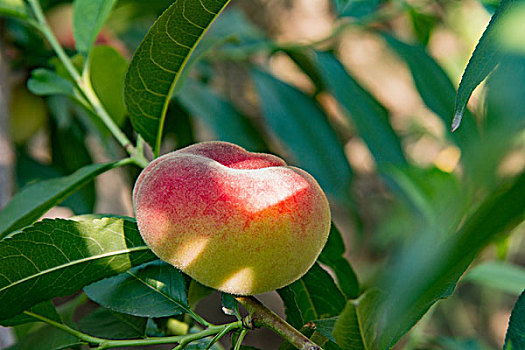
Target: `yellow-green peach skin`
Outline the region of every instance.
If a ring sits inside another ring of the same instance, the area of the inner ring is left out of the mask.
[[[316,260],[327,240],[331,222],[329,206],[326,197],[314,178],[301,169],[289,166],[281,159],[273,155],[249,152],[238,146],[223,142],[203,142],[165,155],[154,160],[140,175],[135,185],[133,196],[134,208],[140,233],[154,253],[204,285],[226,292],[239,295],[251,295],[267,292],[286,286],[304,275]]]

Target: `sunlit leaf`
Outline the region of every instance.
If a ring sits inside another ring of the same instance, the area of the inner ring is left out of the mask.
[[[129,220],[114,218],[108,218],[97,220],[85,220],[77,221],[57,219],[38,222],[19,233],[0,241],[0,320],[12,317],[38,303],[59,296],[68,295],[97,280],[120,273],[155,258],[153,254],[142,240],[135,223]]]
[[[20,18],[25,19],[29,16],[29,12],[24,0],[0,0],[0,15],[5,16],[11,16]]]

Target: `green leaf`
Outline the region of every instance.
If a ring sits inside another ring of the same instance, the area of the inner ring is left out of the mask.
[[[51,350],[72,349],[76,349],[83,344],[75,337],[63,331],[51,326],[45,326],[21,339],[18,343],[13,346],[6,349],[7,350]]]
[[[146,330],[147,318],[138,317],[120,313],[114,312],[104,308],[99,308],[81,319],[78,324],[81,331],[90,335],[110,339],[124,339],[143,338],[146,334]]]
[[[0,212],[0,238],[4,237],[11,232],[15,231],[32,223],[46,212],[100,174],[118,166],[117,162],[90,165],[82,168],[68,176],[43,181],[27,186],[17,194],[13,198]]]
[[[6,16],[17,17],[23,19],[27,19],[29,12],[24,0],[0,0],[0,16]]]
[[[511,12],[513,7],[524,0],[502,0],[499,7],[495,12],[477,45],[466,67],[461,80],[455,102],[454,115],[452,126],[452,130],[456,130],[460,124],[468,102],[474,90],[488,75],[500,61],[503,55],[502,53],[501,42],[498,38],[499,24],[504,22],[507,15]]]
[[[30,308],[31,312],[44,316],[49,319],[61,323],[62,321],[60,317],[57,312],[55,307],[51,301],[45,301]],[[11,318],[3,320],[0,320],[0,325],[6,327],[15,326],[32,322],[38,322],[39,320],[33,317],[21,313]]]
[[[383,33],[382,35],[391,48],[406,62],[411,72],[416,87],[421,97],[428,108],[432,111],[442,120],[446,127],[448,137],[452,140],[464,151],[467,145],[471,144],[480,136],[474,119],[469,117],[465,121],[463,127],[459,130],[453,133],[449,127],[451,125],[454,113],[454,107],[456,91],[451,81],[445,72],[438,64],[425,50],[423,46],[410,45],[401,41],[390,35]]]
[[[521,294],[516,303],[512,311],[507,332],[505,337],[504,350],[521,350],[525,349],[525,289]]]
[[[225,314],[228,315],[236,316],[238,320],[241,320],[242,318],[239,311],[239,308],[237,300],[233,297],[233,295],[226,293],[221,293],[222,297],[222,309]]]
[[[347,299],[354,299],[358,297],[360,288],[357,276],[349,262],[344,256],[345,250],[344,242],[340,233],[336,226],[332,223],[328,240],[319,257],[318,261],[328,266],[334,271],[340,288]]]
[[[443,240],[443,235],[422,235],[423,241],[412,241],[402,255],[385,276],[385,287],[386,297],[380,308],[381,313],[378,317],[379,333],[380,337],[379,348],[390,348],[417,322],[436,301],[451,294],[458,280],[479,252],[495,238],[508,233],[525,219],[525,173],[522,173],[512,185],[506,184],[502,185],[492,194],[467,218],[459,231]]]
[[[43,68],[36,68],[31,73],[31,77],[28,81],[27,85],[29,90],[36,95],[43,96],[49,95],[62,94],[71,97],[76,98],[74,86],[71,82],[54,72]]]
[[[461,281],[467,281],[493,288],[499,290],[518,295],[522,290],[525,285],[525,268],[505,262],[495,261],[491,261],[476,266],[467,272]]]
[[[26,186],[30,185],[35,182],[54,178],[58,178],[67,175],[48,165],[40,162],[31,157],[24,152],[19,150],[16,156],[16,165],[15,169],[17,188],[22,189]],[[68,207],[75,213],[79,213],[88,211],[92,211],[92,202],[94,205],[94,185],[92,191],[87,187],[83,187],[78,191],[70,195],[70,196],[60,203],[61,206]],[[86,188],[88,191],[84,192]],[[87,195],[89,192],[89,198]]]
[[[407,163],[402,150],[399,138],[394,132],[390,124],[387,110],[368,92],[359,85],[346,71],[343,65],[333,54],[327,52],[317,53],[317,61],[322,75],[329,90],[341,105],[351,123],[355,125],[359,134],[363,139],[367,145],[375,159],[378,166],[381,170],[385,164],[403,165]]]
[[[337,321],[340,317],[333,317],[329,318],[311,321],[314,325],[314,329],[322,335],[327,338],[331,341],[335,343],[336,341],[334,337],[333,336],[333,330]]]
[[[203,285],[196,281],[192,279],[190,282],[188,289],[188,303],[191,309],[194,310],[198,303],[203,299],[207,297],[213,293],[213,289]]]
[[[67,114],[68,119],[60,120],[54,112],[53,117],[50,124],[51,148],[52,163],[53,167],[60,170],[62,174],[69,174],[83,167],[93,163],[91,155],[86,144],[86,138],[87,134],[79,120],[75,118],[72,114]],[[83,214],[93,212],[96,200],[96,191],[94,181],[90,181],[77,192],[66,200],[75,214]],[[55,112],[57,108],[50,108]]]
[[[147,317],[160,317],[177,315],[188,309],[188,304],[184,280],[181,273],[174,267],[164,262],[158,260],[134,268],[119,275],[108,278],[87,286],[84,290],[90,299],[111,310],[136,316]]]
[[[193,80],[188,80],[182,90],[177,97],[181,104],[194,116],[202,120],[205,124],[209,126],[221,141],[231,142],[252,151],[263,151],[267,150],[267,146],[262,138],[255,128],[246,117],[242,115],[229,103],[218,96],[205,86]]]
[[[371,15],[378,7],[382,0],[332,0],[332,1],[339,16],[361,18]]]
[[[126,77],[125,86],[125,100],[134,129],[154,148],[156,155],[159,151],[164,120],[168,104],[175,84],[188,59],[207,29],[227,4],[230,0],[204,0],[200,1],[180,0],[172,4],[157,20],[153,25],[135,53],[130,64]]]
[[[123,95],[125,77],[128,65],[127,60],[113,47],[101,45],[97,45],[92,50],[89,63],[90,69],[89,73],[92,85],[95,92],[111,117],[118,125],[122,125],[125,119],[126,111]]]
[[[381,298],[381,292],[376,289],[372,289],[363,294],[359,299],[348,301],[343,311],[336,321],[332,334],[336,341],[337,345],[343,349],[374,349],[373,345],[375,340],[375,327],[373,315],[378,312],[376,308],[378,300]]]
[[[108,17],[116,0],[74,0],[73,5],[73,33],[75,40],[76,49],[87,56],[97,37],[104,23]]]
[[[277,290],[283,301],[285,306],[287,321],[293,326],[298,329],[310,321],[337,316],[344,308],[346,299],[338,288],[330,275],[316,263],[302,278],[284,288]]]
[[[352,177],[352,172],[340,143],[333,129],[328,122],[326,115],[314,100],[297,89],[260,70],[254,70],[252,75],[260,98],[260,103],[267,126],[279,137],[290,152],[294,163],[309,172],[319,183],[329,196],[344,204],[348,204],[350,182]]]
[[[42,301],[70,294],[93,282],[103,278],[124,272],[132,267],[153,259],[155,257],[142,240],[135,223],[128,220],[113,218],[96,220],[85,220],[77,221],[56,219],[52,220],[47,219],[36,223],[20,232],[0,241],[0,311],[0,319],[5,319],[15,315]]]

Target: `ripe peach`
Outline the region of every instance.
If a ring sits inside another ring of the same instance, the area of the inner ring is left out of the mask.
[[[328,202],[323,192],[315,180],[303,170],[289,166],[281,159],[273,155],[249,152],[238,146],[223,142],[203,142],[165,155],[154,160],[140,175],[134,187],[133,200],[138,226],[144,240],[159,257],[180,269],[202,284],[233,294],[248,295],[263,293],[282,287],[300,278],[312,266],[327,240],[331,220]]]

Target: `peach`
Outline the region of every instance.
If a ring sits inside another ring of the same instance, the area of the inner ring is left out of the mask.
[[[323,192],[314,178],[304,171],[287,165],[282,159],[269,154],[251,153],[236,145],[223,142],[204,142],[161,156],[150,163],[139,176],[133,191],[133,203],[139,230],[144,240],[156,255],[189,275],[200,283],[219,290],[238,295],[252,295],[275,290],[293,282],[305,274],[314,263],[327,240],[331,219],[329,205]]]

